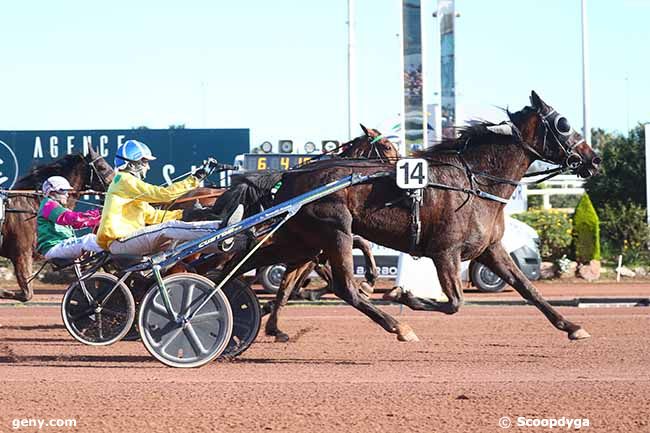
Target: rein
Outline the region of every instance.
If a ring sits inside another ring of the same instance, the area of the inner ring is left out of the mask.
[[[190,201],[198,200],[204,198],[209,198],[220,197],[223,193],[224,192],[220,192],[218,193],[214,193],[204,194],[186,198],[178,199],[174,202],[175,204],[182,203]]]

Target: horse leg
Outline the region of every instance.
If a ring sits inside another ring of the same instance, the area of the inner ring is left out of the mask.
[[[271,336],[275,336],[275,341],[280,342],[288,342],[289,336],[278,328],[278,317],[280,309],[285,306],[293,292],[299,288],[304,280],[304,275],[308,275],[314,267],[313,261],[296,264],[288,264],[282,282],[276,295],[276,298],[271,307],[271,312],[265,327],[265,334]]]
[[[365,295],[370,296],[374,291],[374,285],[378,277],[378,273],[374,256],[371,251],[371,247],[368,241],[359,236],[353,236],[353,248],[361,250],[365,259],[366,268],[365,276],[366,280],[360,283],[360,287]]]
[[[573,323],[567,320],[550,305],[541,295],[517,266],[499,242],[492,245],[479,256],[476,260],[488,267],[516,290],[522,297],[536,306],[556,328],[567,333],[569,339],[574,340],[589,338],[590,334],[579,325]]]
[[[448,298],[447,302],[436,301],[432,299],[416,297],[412,293],[397,287],[384,295],[384,299],[403,304],[414,310],[431,311],[442,312],[446,314],[455,314],[460,308],[463,302],[463,298],[462,283],[460,279],[460,256],[457,254],[443,253],[438,255],[433,258],[443,292]]]
[[[374,256],[372,253],[370,243],[362,237],[358,236],[354,236],[353,241],[353,248],[358,249],[363,253],[366,265],[366,269],[365,276],[367,282],[373,287],[378,277],[378,273]]]
[[[32,275],[33,270],[32,267],[32,251],[24,252],[18,256],[11,259],[13,263],[17,282],[22,292],[23,293],[15,293],[13,297],[22,302],[26,302],[32,299],[33,295],[33,291],[28,282]],[[10,293],[9,291],[4,293]]]
[[[330,238],[334,243],[327,249],[327,255],[329,258],[332,271],[332,288],[335,294],[352,306],[363,313],[384,328],[388,332],[396,334],[399,341],[420,341],[409,325],[399,322],[390,315],[382,311],[371,303],[368,299],[360,295],[354,283],[352,248],[352,237],[350,234],[338,231],[334,237]]]

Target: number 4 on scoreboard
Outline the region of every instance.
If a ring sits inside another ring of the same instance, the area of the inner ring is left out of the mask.
[[[428,163],[425,159],[417,158],[405,158],[398,161],[396,165],[396,182],[398,187],[402,189],[421,189],[426,187],[428,183]]]

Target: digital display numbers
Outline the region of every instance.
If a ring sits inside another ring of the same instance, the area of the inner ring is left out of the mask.
[[[246,154],[244,160],[244,170],[288,170],[297,166],[304,164],[314,157],[314,155],[286,154]]]

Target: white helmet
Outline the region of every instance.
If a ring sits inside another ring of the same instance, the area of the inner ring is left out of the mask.
[[[44,194],[48,195],[53,192],[67,192],[73,189],[66,178],[61,176],[51,176],[43,183],[42,188]]]

